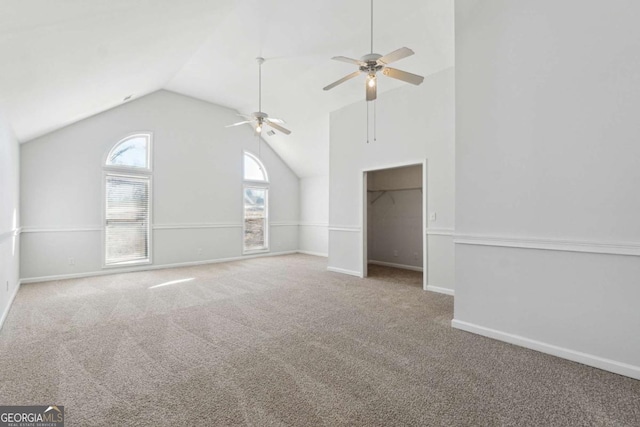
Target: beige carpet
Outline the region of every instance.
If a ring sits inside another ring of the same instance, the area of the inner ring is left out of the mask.
[[[372,278],[365,280],[326,271],[326,259],[294,255],[186,268],[23,285],[0,335],[0,404],[64,404],[68,426],[111,425],[247,425],[478,426],[500,425],[523,426],[640,426],[640,382],[547,355],[451,329],[453,298],[420,290],[420,274],[372,266]],[[182,282],[151,288],[173,280]]]

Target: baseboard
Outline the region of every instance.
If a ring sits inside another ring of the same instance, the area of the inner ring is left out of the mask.
[[[8,302],[8,304],[5,310],[0,318],[0,330],[1,330],[6,319],[11,308],[15,298],[21,285],[21,281],[18,281],[17,285],[14,290]]]
[[[327,270],[333,272],[350,275],[355,276],[361,278],[363,277],[362,273],[355,271],[340,268],[334,267],[327,267]]]
[[[431,285],[427,285],[426,290],[429,291],[448,295],[455,296],[455,292],[453,289],[435,286]]]
[[[421,267],[407,265],[387,262],[374,260],[368,260],[368,264],[370,264],[390,267],[408,270],[415,271],[423,272],[423,268]]]
[[[100,276],[133,272],[167,269],[194,266],[239,261],[254,258],[288,255],[299,253],[295,250],[293,251],[285,251],[281,252],[265,253],[235,257],[207,260],[179,263],[156,265],[149,265],[118,269],[110,269],[101,271],[97,271],[78,273],[27,278],[20,279],[22,284],[43,282],[70,279]]]
[[[506,342],[541,352],[614,373],[640,380],[640,366],[636,366],[604,358],[557,346],[508,333],[453,319],[451,324],[454,328],[478,334],[487,337]]]
[[[296,252],[303,254],[321,257],[328,257],[328,254],[326,253],[317,252],[309,251],[299,250]]]

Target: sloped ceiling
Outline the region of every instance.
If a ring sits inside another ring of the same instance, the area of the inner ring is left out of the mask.
[[[258,110],[257,55],[267,58],[263,68],[263,110],[272,116],[284,118],[293,135],[264,137],[300,177],[328,172],[329,112],[364,98],[364,81],[355,79],[328,92],[322,91],[322,87],[354,70],[352,65],[329,60],[332,56],[341,55],[358,58],[369,52],[369,0],[327,0],[317,1],[283,0],[55,0],[2,0],[0,6],[0,106],[8,116],[19,140],[23,142],[118,105],[130,94],[135,98],[164,88],[248,113]],[[374,16],[374,51],[384,54],[402,46],[411,47],[417,54],[396,63],[397,68],[425,75],[453,66],[453,3],[449,0],[376,0]],[[404,84],[384,77],[378,85],[381,93]]]

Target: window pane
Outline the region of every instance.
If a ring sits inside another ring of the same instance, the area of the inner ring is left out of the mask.
[[[105,264],[110,264],[128,262],[141,262],[148,261],[149,247],[148,243],[149,223],[149,178],[127,177],[108,175],[106,179],[106,230],[105,234],[106,254]]]
[[[111,152],[107,164],[110,165],[124,166],[140,168],[149,168],[147,150],[148,152],[148,137],[140,135],[127,139],[116,146]]]
[[[244,154],[244,180],[261,181],[267,181],[266,174],[262,166],[255,158],[248,154]]]
[[[245,223],[244,246],[245,250],[267,249],[266,232],[267,223],[266,206],[267,190],[263,188],[251,188],[249,187],[244,189],[244,219]]]

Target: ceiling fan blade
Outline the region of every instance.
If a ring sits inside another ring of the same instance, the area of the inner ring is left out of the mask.
[[[411,84],[418,85],[422,83],[424,79],[424,77],[418,75],[403,71],[388,67],[384,67],[383,74],[389,77],[403,81]]]
[[[322,89],[326,91],[331,89],[340,84],[344,83],[344,82],[353,78],[362,73],[358,70],[329,85]]]
[[[342,56],[337,56],[330,58],[333,60],[349,63],[361,66],[361,65],[365,65],[367,64],[362,61]]]
[[[281,124],[285,124],[286,123],[283,119],[268,117],[266,120],[270,122]]]
[[[266,121],[265,124],[287,135],[291,134],[291,131],[277,124],[270,121]]]
[[[378,59],[377,62],[380,64],[389,64],[414,54],[412,50],[406,47],[401,48],[396,50]]]
[[[241,125],[251,123],[254,121],[252,120],[247,120],[249,121],[244,121],[240,122],[225,126],[226,127],[232,127]]]
[[[366,100],[368,101],[372,101],[376,99],[377,97],[377,84],[373,85],[374,86],[369,86],[368,81],[365,81],[366,93]]]

